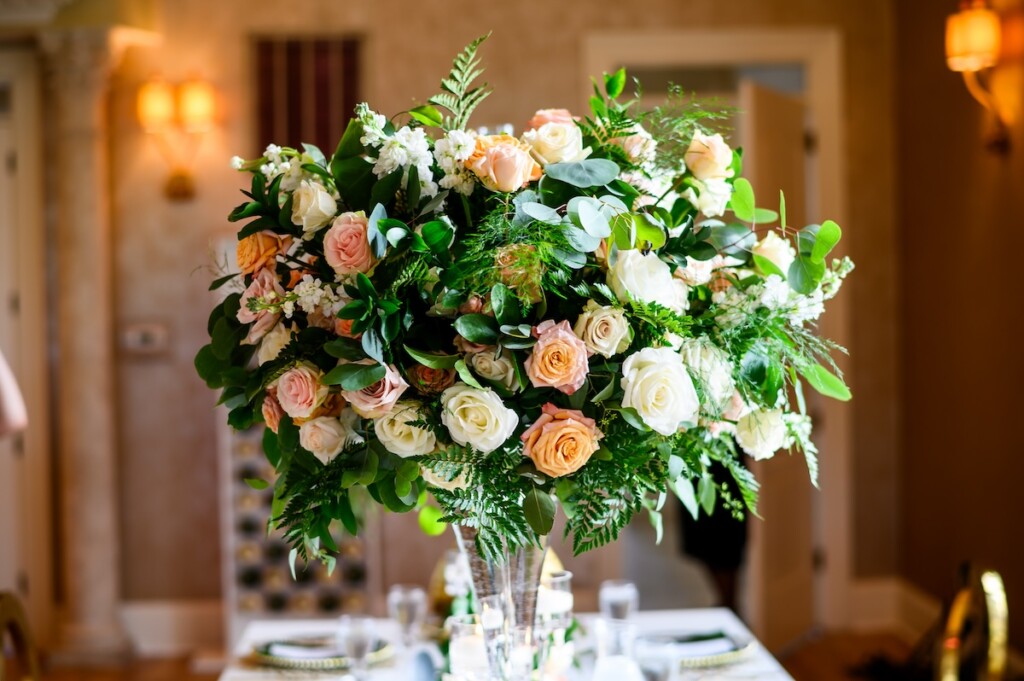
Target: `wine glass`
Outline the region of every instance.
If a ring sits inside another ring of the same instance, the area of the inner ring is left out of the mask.
[[[418,586],[398,584],[390,588],[387,597],[387,606],[389,617],[398,623],[401,635],[402,646],[408,648],[416,643],[426,615],[427,600],[425,590]]]
[[[603,617],[609,620],[626,621],[639,609],[639,596],[637,588],[633,582],[626,580],[606,580],[601,583],[599,591],[599,608]]]
[[[368,655],[376,649],[379,640],[376,625],[373,618],[367,616],[353,615],[346,615],[339,618],[337,633],[337,641],[339,649],[349,662],[349,667],[352,674],[358,681],[362,681],[367,678]]]

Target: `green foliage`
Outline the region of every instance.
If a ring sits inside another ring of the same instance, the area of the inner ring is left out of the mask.
[[[489,37],[490,32],[470,43],[454,60],[452,70],[449,75],[441,81],[442,92],[429,98],[430,104],[443,107],[449,111],[451,115],[445,117],[444,126],[448,130],[456,129],[461,130],[465,128],[470,116],[477,106],[490,94],[491,90],[486,84],[476,87],[471,87],[474,80],[483,73],[483,69],[479,68],[480,61],[477,56],[478,47]]]

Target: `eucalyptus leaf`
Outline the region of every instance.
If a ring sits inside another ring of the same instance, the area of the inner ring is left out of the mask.
[[[804,295],[809,295],[816,289],[825,273],[825,263],[815,261],[801,255],[796,258],[790,266],[788,273],[788,280],[793,290]]]
[[[819,228],[817,233],[815,242],[810,255],[812,261],[823,262],[829,253],[833,250],[840,240],[842,236],[842,231],[838,224],[830,220],[826,220]]]
[[[541,203],[530,202],[520,204],[519,208],[525,214],[535,220],[546,224],[557,225],[561,224],[562,219],[556,210]]]
[[[613,161],[605,159],[585,159],[576,162],[548,164],[545,168],[545,175],[561,182],[580,188],[596,187],[605,185],[616,179],[620,171],[619,166]]]
[[[745,178],[740,177],[735,180],[733,186],[734,190],[729,202],[729,207],[737,218],[746,222],[750,222],[754,221],[755,213],[755,199],[752,184]]]
[[[579,224],[587,233],[596,238],[603,239],[611,235],[611,227],[608,219],[595,202],[586,201],[588,202],[581,202],[578,206]]]

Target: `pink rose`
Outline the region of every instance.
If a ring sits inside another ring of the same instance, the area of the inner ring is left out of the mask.
[[[342,394],[356,413],[364,418],[378,418],[390,412],[396,403],[409,386],[394,366],[386,365],[386,374],[381,380],[359,391],[343,391]]]
[[[508,135],[503,135],[481,136],[477,137],[475,150],[466,162],[466,166],[475,174],[489,190],[506,193],[517,191],[532,181],[540,180],[543,171],[530,154],[530,146]]]
[[[464,354],[474,354],[487,351],[496,351],[496,346],[473,343],[467,340],[460,335],[456,335],[453,342],[458,351]]]
[[[376,261],[371,249],[367,234],[368,218],[361,212],[346,212],[336,218],[324,238],[324,253],[326,261],[338,275],[344,275],[369,272]]]
[[[548,123],[572,124],[576,121],[571,113],[566,109],[543,109],[537,111],[531,119],[527,123],[526,130],[534,130],[539,128]]]
[[[315,366],[307,364],[299,364],[281,375],[277,382],[277,399],[283,411],[294,419],[301,418],[309,418],[328,396],[329,388],[321,382],[322,374]]]
[[[284,413],[277,398],[275,389],[268,389],[261,408],[264,421],[266,425],[273,433],[277,434],[281,417]]]
[[[525,363],[527,373],[534,387],[552,387],[568,395],[572,394],[582,386],[586,379],[588,371],[588,351],[586,345],[572,330],[568,322],[563,320],[557,324],[552,320],[546,320],[534,329],[534,334],[538,339]]]
[[[284,292],[274,272],[269,269],[263,268],[253,279],[251,283],[243,293],[240,300],[240,307],[236,317],[241,324],[254,324],[249,330],[247,337],[242,343],[249,344],[254,344],[275,327],[280,317],[280,310],[262,309],[250,309],[250,301],[276,302],[283,298]]]

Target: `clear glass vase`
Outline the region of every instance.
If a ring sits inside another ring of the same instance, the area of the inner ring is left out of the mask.
[[[503,681],[528,681],[532,676],[536,661],[541,658],[540,637],[535,635],[538,590],[546,551],[546,538],[542,537],[541,546],[530,546],[507,549],[496,559],[489,559],[479,552],[476,541],[478,530],[472,527],[453,525],[459,548],[468,560],[473,586],[474,611],[479,613],[487,646],[492,679]]]

